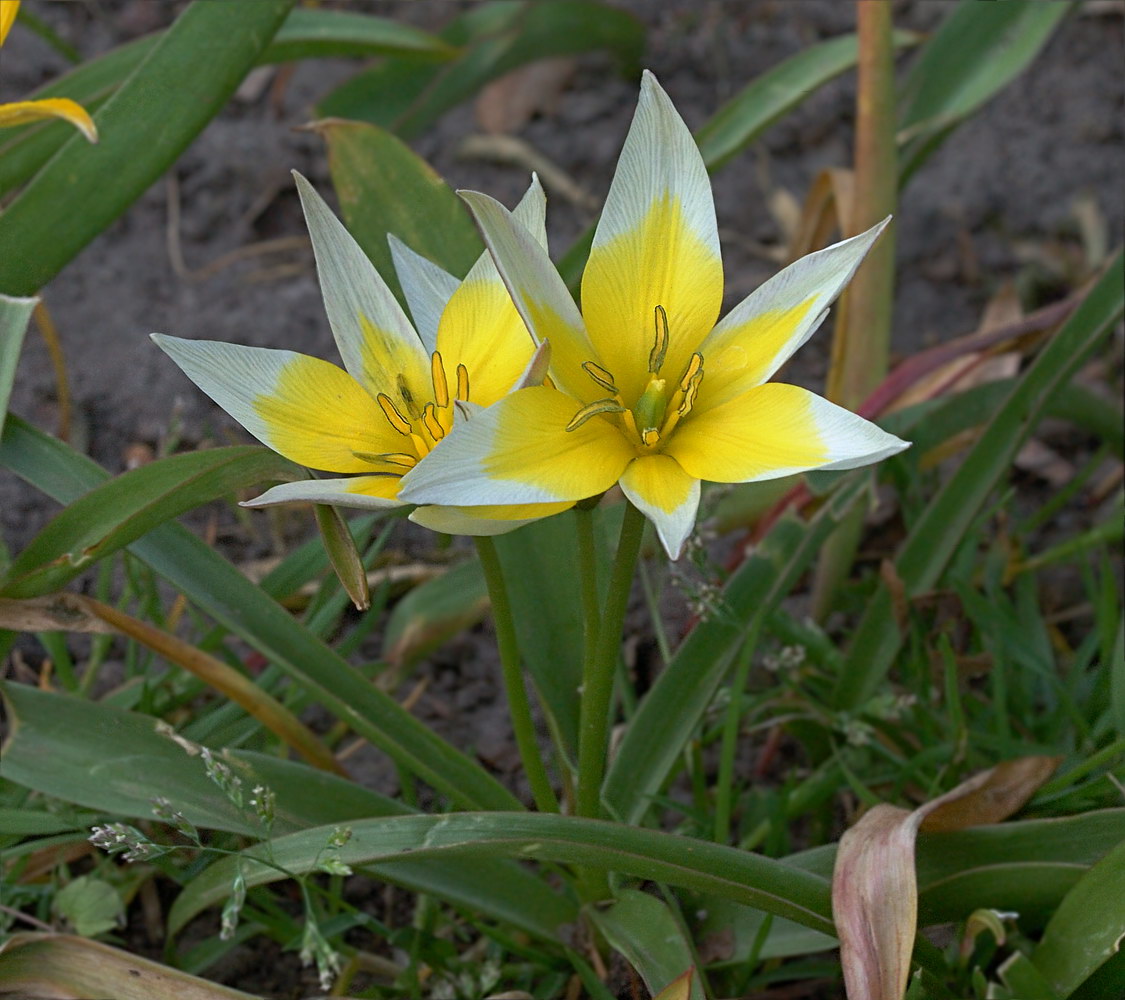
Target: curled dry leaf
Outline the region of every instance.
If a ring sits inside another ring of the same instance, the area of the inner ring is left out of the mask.
[[[832,890],[833,914],[840,946],[848,1000],[901,1000],[906,988],[914,942],[918,901],[914,849],[918,832],[948,831],[1000,822],[1021,808],[1056,768],[1061,758],[1038,756],[1011,760],[973,777],[942,796],[911,811],[882,803],[870,810],[841,839],[835,863]]]
[[[19,632],[58,631],[112,634],[115,629],[90,611],[81,597],[64,592],[28,599],[16,599],[0,598],[0,628],[8,629]]]

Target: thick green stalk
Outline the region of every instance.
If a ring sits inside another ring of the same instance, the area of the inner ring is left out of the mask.
[[[518,643],[507,590],[495,545],[491,537],[477,537],[475,541],[490,599],[505,688],[514,732],[518,748],[537,808],[542,812],[559,812],[559,806],[544,765],[537,741],[527,693],[522,674]]]
[[[859,45],[854,194],[851,236],[861,233],[895,212],[897,201],[897,157],[892,4],[870,0],[856,0]],[[895,233],[893,222],[868,254],[839,301],[827,387],[828,398],[854,411],[887,374],[893,305]],[[830,609],[836,589],[849,572],[861,539],[863,511],[858,508],[839,528],[820,556],[813,585],[813,614],[822,618]]]
[[[599,622],[594,643],[587,645],[588,655],[584,667],[580,712],[577,811],[578,816],[597,817],[600,813],[600,793],[605,769],[616,660],[619,653],[622,628],[645,524],[644,514],[627,502],[603,614]],[[584,559],[584,567],[593,564]]]

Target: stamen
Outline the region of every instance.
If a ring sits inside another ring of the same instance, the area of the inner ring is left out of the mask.
[[[607,370],[591,361],[587,361],[582,364],[583,369],[600,387],[615,395],[619,392],[614,381],[613,375]]]
[[[398,410],[391,399],[384,393],[378,393],[376,400],[389,423],[395,430],[404,435],[409,435],[411,431],[411,425]]]
[[[701,353],[695,352],[691,357],[680,380],[679,386],[682,391],[687,392],[689,384],[696,375],[702,371],[703,363],[703,357]]]
[[[441,408],[448,406],[449,402],[448,386],[443,361],[440,354],[436,351],[432,353],[431,364],[431,372],[436,405]]]
[[[678,415],[682,417],[687,415],[694,405],[702,376],[701,374],[697,377],[692,379],[684,393],[684,397],[677,409]]]
[[[407,470],[413,468],[417,463],[416,456],[404,453],[388,453],[378,454],[358,452],[351,452],[358,459],[376,464],[388,464],[401,467]]]
[[[658,430],[654,428],[648,428],[642,433],[641,437],[644,444],[648,447],[654,447],[659,441],[660,436]]]
[[[591,403],[581,408],[566,426],[565,431],[570,432],[576,430],[592,417],[604,413],[623,413],[627,409],[613,399],[603,399]]]
[[[458,364],[456,369],[457,379],[457,387],[456,398],[463,401],[469,401],[469,394],[470,390],[469,379],[469,374],[464,364]]]
[[[427,403],[423,410],[421,419],[424,426],[434,440],[439,441],[444,438],[445,432],[437,418],[434,403]]]
[[[404,377],[401,373],[396,376],[396,384],[399,394],[412,418],[417,419],[419,415],[412,395]]]
[[[655,330],[654,344],[649,356],[648,371],[653,374],[658,374],[664,362],[668,347],[669,337],[667,315],[662,305],[657,305],[654,310]]]

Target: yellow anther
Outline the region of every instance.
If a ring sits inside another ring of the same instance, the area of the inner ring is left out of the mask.
[[[621,406],[615,399],[603,399],[591,403],[581,408],[566,426],[565,430],[569,432],[577,429],[589,419],[603,413],[620,413],[625,412],[625,407]]]
[[[413,419],[417,419],[419,415],[415,403],[413,396],[407,384],[404,376],[401,373],[396,376],[396,384],[399,395],[406,407],[407,411]]]
[[[607,370],[591,361],[587,361],[582,364],[583,368],[590,377],[601,387],[607,391],[616,395],[618,391],[614,381],[613,375]]]
[[[684,391],[684,396],[677,409],[677,413],[682,417],[687,415],[693,407],[702,377],[701,371],[689,382],[687,387]]]
[[[416,456],[404,453],[388,453],[378,454],[358,452],[353,451],[353,455],[358,459],[376,464],[385,464],[399,467],[405,471],[414,467],[417,463]]]
[[[456,369],[457,381],[457,387],[456,398],[463,401],[469,401],[469,396],[470,388],[468,371],[464,364],[458,364]]]
[[[427,403],[423,410],[421,418],[423,425],[434,440],[438,441],[442,440],[445,435],[444,429],[437,418],[434,403]]]
[[[649,428],[644,430],[641,436],[644,445],[648,447],[653,447],[659,442],[660,436],[658,430],[654,428]]]
[[[701,353],[695,352],[691,357],[680,381],[679,387],[682,391],[687,392],[689,384],[697,375],[701,375],[703,364],[703,357]]]
[[[438,407],[445,408],[449,403],[448,385],[443,362],[440,354],[436,351],[432,353],[431,364],[431,371],[435,402]]]
[[[404,435],[411,435],[411,425],[398,410],[389,396],[384,393],[378,393],[376,400],[393,429]]]
[[[655,332],[654,344],[649,356],[648,371],[653,374],[658,374],[664,362],[668,347],[669,338],[667,317],[666,312],[661,305],[657,305],[654,310]]]

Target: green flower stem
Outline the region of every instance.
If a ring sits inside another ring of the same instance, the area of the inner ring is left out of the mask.
[[[580,713],[577,816],[596,817],[600,814],[600,793],[605,769],[613,685],[623,623],[645,524],[644,514],[627,502],[603,614],[584,666]]]
[[[594,655],[598,627],[600,598],[598,584],[598,566],[593,507],[575,507],[577,526],[581,582],[581,593],[584,627],[584,663],[591,663]]]
[[[538,745],[526,689],[523,679],[516,631],[500,562],[494,542],[490,537],[476,537],[475,541],[490,599],[503,676],[515,738],[537,809],[542,812],[559,812],[559,805],[550,782]]]

